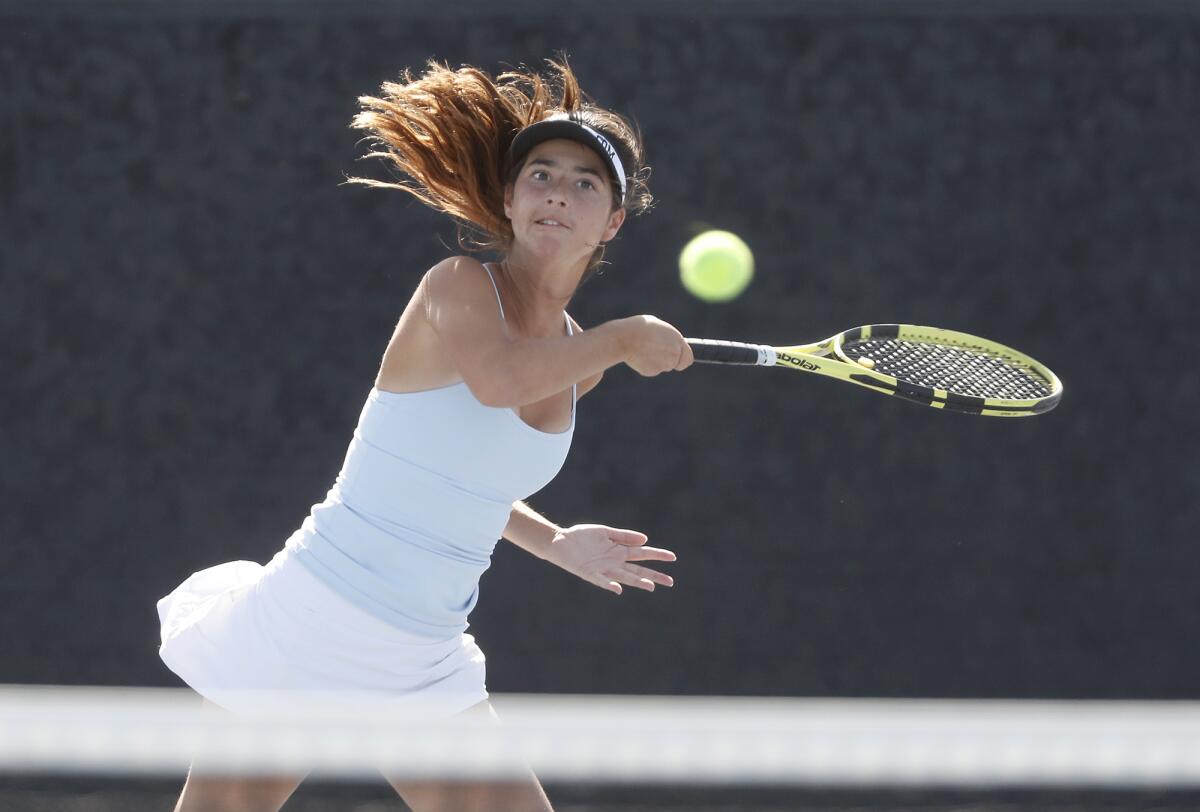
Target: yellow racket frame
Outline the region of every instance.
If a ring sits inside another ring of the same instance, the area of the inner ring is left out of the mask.
[[[1055,407],[1061,399],[1063,388],[1060,380],[1049,368],[1027,355],[1005,345],[969,334],[941,328],[913,325],[891,324],[861,326],[835,335],[816,343],[784,347],[689,339],[697,361],[711,363],[732,363],[782,367],[824,375],[927,406],[956,412],[997,417],[1022,417],[1045,413]],[[1045,385],[1049,392],[1046,396],[1029,399],[987,399],[914,384],[864,366],[845,353],[846,342],[871,340],[891,338],[954,347],[1001,360],[1016,367]]]

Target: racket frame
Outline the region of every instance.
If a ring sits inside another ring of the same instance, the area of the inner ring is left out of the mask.
[[[729,357],[742,360],[720,360],[696,357],[700,363],[734,363],[782,367],[828,376],[920,404],[949,411],[986,416],[1019,417],[1043,413],[1055,408],[1062,396],[1062,384],[1052,371],[1029,356],[1005,345],[965,333],[934,327],[898,324],[876,324],[857,327],[834,335],[820,342],[786,347],[689,339],[695,351],[697,344],[718,345],[729,350]],[[1050,391],[1045,397],[1027,399],[987,399],[915,384],[863,366],[844,352],[846,342],[891,338],[941,344],[1000,358],[1042,380]]]

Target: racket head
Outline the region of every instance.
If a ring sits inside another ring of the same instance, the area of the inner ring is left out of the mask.
[[[853,382],[883,390],[907,400],[945,410],[985,416],[1021,417],[1044,413],[1054,408],[1061,399],[1063,387],[1057,376],[1047,367],[1029,356],[1005,345],[970,334],[934,327],[897,324],[880,324],[858,327],[833,337],[831,342],[824,342],[838,359],[855,368],[845,376]],[[863,357],[871,360],[870,368],[861,361]]]

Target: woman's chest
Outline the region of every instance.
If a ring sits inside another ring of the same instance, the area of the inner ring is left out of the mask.
[[[514,410],[522,421],[533,429],[546,433],[558,433],[566,431],[571,426],[572,390],[567,390],[540,401],[522,406]]]

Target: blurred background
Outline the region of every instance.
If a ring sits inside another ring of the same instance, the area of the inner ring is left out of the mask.
[[[490,691],[908,698],[1195,699],[1200,692],[1197,467],[1196,269],[1200,248],[1200,16],[1191,2],[642,2],[537,4],[176,0],[172,2],[0,2],[0,329],[8,361],[0,417],[5,436],[0,683],[179,686],[159,659],[155,601],[195,570],[237,558],[266,563],[332,484],[393,326],[425,270],[456,249],[454,225],[397,192],[342,185],[346,174],[390,179],[348,126],[361,96],[430,59],[497,72],[565,52],[587,93],[641,125],[657,207],[627,223],[607,254],[611,264],[579,291],[570,311],[582,325],[651,312],[690,335],[792,345],[867,323],[906,322],[969,331],[1024,350],[1055,370],[1066,385],[1062,405],[1047,415],[1012,422],[943,414],[804,374],[707,367],[647,380],[619,366],[581,403],[572,454],[559,477],[529,502],[559,524],[595,522],[637,529],[678,554],[675,589],[613,597],[500,542],[470,628],[487,654]],[[677,254],[688,239],[708,227],[736,231],[755,251],[757,275],[741,298],[719,306],[696,300],[678,284]],[[918,808],[1008,808],[1011,797],[827,796],[813,790],[771,800],[792,809],[888,802]],[[1185,798],[1055,796],[1042,806],[1193,808]]]

